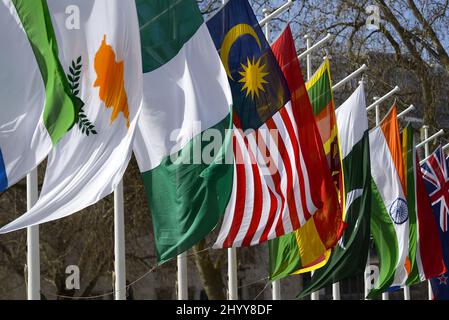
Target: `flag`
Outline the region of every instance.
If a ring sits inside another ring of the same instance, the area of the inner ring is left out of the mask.
[[[255,130],[264,124],[282,107],[290,100],[288,85],[259,24],[250,5],[247,0],[230,0],[206,23],[227,74],[232,92],[233,100],[233,109],[236,115],[234,119],[238,122],[238,127],[244,131],[251,129]]]
[[[226,73],[195,0],[168,0],[160,1],[138,0],[137,4],[142,43],[144,102],[134,144],[134,150],[142,176],[152,217],[158,261],[162,263],[187,250],[210,233],[222,216],[229,201],[234,177],[231,140],[232,130],[232,97]],[[206,153],[209,159],[203,158]]]
[[[405,170],[407,200],[409,216],[409,251],[410,271],[406,284],[411,285],[416,284],[439,275],[445,272],[445,267],[442,254],[442,248],[438,233],[438,228],[435,222],[430,201],[425,188],[423,177],[419,164],[419,160],[414,143],[413,132],[412,126],[408,125],[403,131],[403,154]]]
[[[321,215],[316,215],[302,227],[295,232],[270,243],[270,278],[273,280],[279,279],[290,274],[298,274],[314,270],[321,267],[326,264],[330,256],[330,249],[334,246],[322,241],[321,231],[318,223]],[[335,114],[330,73],[329,61],[326,59],[324,63],[306,85],[308,93],[321,139],[327,159],[327,164],[331,171],[336,191],[341,188],[341,173],[340,152],[338,138],[338,133]],[[338,212],[339,216],[333,215],[333,221],[329,220],[327,228],[334,228],[338,226],[340,229],[332,234],[335,239],[340,239],[344,225],[340,223],[342,218],[341,214],[342,208],[338,207],[334,214]],[[337,202],[337,206],[341,205]]]
[[[421,168],[423,175],[426,190],[430,198],[436,223],[438,227],[438,232],[441,242],[444,262],[447,270],[449,264],[449,234],[448,229],[449,207],[449,159],[445,157],[442,147],[440,145],[434,152],[425,162]],[[435,299],[440,300],[449,300],[449,271],[437,277],[431,279],[431,284]]]
[[[369,248],[370,232],[371,179],[369,143],[368,134],[368,122],[366,110],[366,101],[364,89],[365,85],[361,84],[356,90],[336,111],[336,117],[343,161],[344,203],[344,213],[343,218],[348,226],[337,246],[333,249],[327,264],[314,272],[309,283],[305,285],[298,298],[302,298],[331,284],[364,273]]]
[[[142,99],[142,71],[139,33],[136,8],[134,1],[108,0],[85,1],[77,3],[79,11],[79,26],[68,18],[65,10],[73,4],[73,0],[48,0],[49,13],[54,27],[59,51],[59,58],[65,70],[72,93],[81,99],[85,104],[79,111],[78,123],[61,140],[49,155],[42,191],[36,204],[25,214],[1,229],[1,233],[8,232],[61,218],[76,212],[96,202],[112,192],[120,181],[126,168],[131,155],[131,145]]]
[[[329,60],[326,58],[324,62],[317,71],[307,83],[306,86],[321,139],[323,144],[328,166],[329,166],[336,189],[340,194],[340,198],[343,198],[342,190],[340,150],[338,138],[338,132],[335,114],[331,81]],[[294,252],[295,259],[290,253],[289,261],[296,261],[295,263],[291,263],[281,272],[282,268],[270,273],[275,279],[291,274],[298,274],[314,270],[319,268],[326,264],[330,256],[329,247],[323,244],[316,230],[315,222],[318,217],[314,217],[311,221],[291,235],[287,236],[282,240],[287,246],[283,251],[290,247],[300,247],[300,253]],[[342,212],[341,205],[338,212]]]
[[[233,192],[214,248],[249,246],[258,244],[293,231],[303,225],[318,209],[323,207],[320,188],[324,183],[327,171],[311,176],[311,164],[325,168],[325,160],[317,130],[313,125],[313,117],[303,82],[297,79],[297,75],[301,75],[289,27],[281,37],[286,49],[282,53],[279,45],[273,45],[274,55],[270,49],[253,13],[247,1],[238,1],[230,0],[217,15],[208,22],[209,29],[214,38],[216,47],[221,53],[223,64],[231,66],[229,80],[233,93],[235,116],[234,122],[236,130],[234,135],[235,171]],[[228,37],[236,37],[235,32],[243,32],[233,43],[228,61],[223,53]],[[247,93],[247,87],[252,85],[250,79],[265,79],[267,83],[260,81],[254,96]],[[249,68],[249,62],[260,60],[262,65],[259,69],[264,71]],[[255,105],[258,113],[245,120],[251,105]],[[266,111],[265,100],[282,107]],[[248,129],[248,124],[254,124],[253,117],[263,122],[261,126]],[[326,194],[326,209],[333,204],[331,196]],[[259,118],[266,115],[268,111],[275,114],[270,118]],[[299,126],[299,119],[309,124]],[[330,236],[323,241],[332,241]],[[255,75],[247,76],[248,71]],[[252,36],[245,36],[248,31]],[[283,86],[286,78],[287,87]],[[243,106],[237,103],[244,101]],[[249,102],[249,108],[244,104]]]
[[[335,111],[332,88],[329,59],[325,57],[324,61],[320,67],[306,84],[306,87],[309,95],[316,121],[323,143],[326,156],[333,176],[334,182],[339,190],[341,189],[341,166],[339,140],[338,130]]]
[[[21,0],[1,0],[0,5],[0,40],[3,45],[0,54],[0,110],[1,114],[0,121],[0,192],[16,183],[35,167],[47,156],[51,149],[75,123],[80,102],[71,93],[70,87],[58,58],[58,43],[50,20],[46,1],[42,0],[31,1]]]
[[[292,93],[292,110],[299,113],[294,122],[298,129],[297,138],[300,143],[302,155],[305,159],[312,157],[305,167],[310,181],[318,178],[322,189],[317,196],[317,203],[322,203],[311,218],[297,230],[294,232],[273,240],[269,242],[270,265],[270,279],[275,280],[297,272],[304,268],[317,263],[315,257],[309,253],[319,252],[318,259],[329,249],[335,246],[341,236],[342,228],[342,217],[339,208],[337,195],[326,160],[322,144],[302,77],[301,71],[294,46],[294,40],[288,27],[273,45],[273,50],[286,75],[288,82],[297,83],[296,87],[290,86],[290,91],[300,94],[301,100],[295,100],[296,96]],[[315,193],[314,185],[305,185],[305,189]],[[306,141],[314,141],[309,146]]]
[[[406,186],[404,164],[397,117],[397,109],[394,105],[378,127],[371,130],[369,134],[372,183],[371,230],[380,263],[380,273],[374,289],[368,294],[368,298],[372,298],[382,292],[386,291],[391,287],[400,287],[404,285],[410,272],[409,249],[409,217],[405,190]]]

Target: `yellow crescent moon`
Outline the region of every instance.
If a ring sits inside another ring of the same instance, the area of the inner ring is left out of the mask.
[[[228,76],[232,80],[234,80],[231,75],[228,64],[229,54],[232,46],[236,40],[240,37],[244,35],[250,35],[256,40],[259,47],[261,50],[261,44],[260,40],[255,31],[250,25],[246,24],[238,24],[229,30],[224,39],[220,51],[220,57],[222,61]]]

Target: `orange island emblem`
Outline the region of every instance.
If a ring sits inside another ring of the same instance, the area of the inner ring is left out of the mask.
[[[115,121],[119,114],[121,112],[125,118],[128,129],[130,124],[127,96],[124,84],[124,62],[122,61],[116,62],[116,56],[112,47],[106,43],[106,36],[105,34],[102,43],[96,54],[94,62],[94,66],[97,76],[94,87],[99,87],[99,95],[106,108],[113,108],[110,123],[111,124]]]

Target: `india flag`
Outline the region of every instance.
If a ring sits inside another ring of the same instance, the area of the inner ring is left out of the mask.
[[[230,114],[232,103],[232,96],[226,73],[195,0],[176,0],[154,1],[137,0],[142,49],[144,103],[135,138],[134,151],[142,174],[153,223],[158,260],[162,263],[187,250],[207,235],[216,225],[224,213],[231,195],[234,171],[231,137],[232,121]]]
[[[80,104],[72,94],[63,69],[58,59],[58,46],[46,2],[42,0],[29,1],[25,0],[0,0],[0,41],[2,45],[0,53],[0,192],[19,181],[45,158],[52,148],[74,124],[77,118],[77,109]]]
[[[393,106],[383,121],[369,133],[372,183],[372,199],[371,230],[380,262],[380,274],[374,289],[367,296],[370,298],[393,287],[405,285],[410,270],[409,249],[409,218],[406,194],[406,183],[402,147],[399,132],[396,106]]]

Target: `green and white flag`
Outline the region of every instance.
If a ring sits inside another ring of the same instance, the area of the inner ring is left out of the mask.
[[[59,58],[64,69],[72,92],[85,103],[80,110],[77,124],[60,141],[49,155],[43,187],[38,201],[28,212],[1,229],[0,234],[65,217],[95,203],[112,192],[121,180],[131,156],[133,139],[142,101],[142,71],[140,42],[137,13],[134,1],[112,0],[78,1],[68,0],[47,0],[49,16],[54,27],[59,53]]]
[[[81,104],[71,93],[70,87],[58,58],[58,45],[45,0],[0,0],[0,40],[2,44],[0,54],[0,192],[13,185],[21,179],[44,159],[53,147],[75,123],[77,118],[77,110]]]
[[[365,268],[369,249],[370,233],[371,180],[368,129],[368,123],[364,87],[361,83],[356,91],[336,110],[336,114],[343,168],[343,193],[345,197],[343,204],[344,211],[343,218],[347,226],[339,243],[333,250],[327,264],[314,272],[310,281],[298,296],[300,298],[334,283],[363,273]]]
[[[137,0],[141,37],[144,75],[143,79],[144,95],[144,102],[134,145],[134,150],[142,175],[151,213],[157,250],[158,261],[162,263],[185,251],[202,239],[215,227],[226,208],[231,194],[233,178],[233,164],[232,147],[230,143],[232,120],[230,116],[230,109],[232,105],[232,97],[225,70],[195,0],[169,0],[159,1]],[[224,161],[229,154],[231,161]]]

